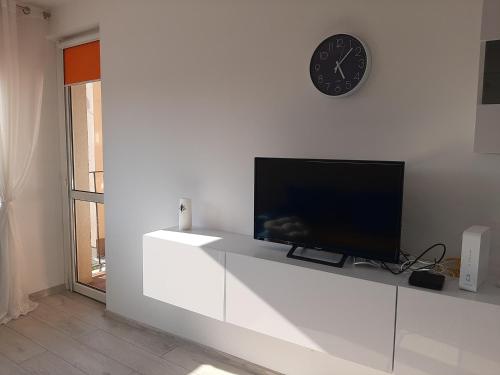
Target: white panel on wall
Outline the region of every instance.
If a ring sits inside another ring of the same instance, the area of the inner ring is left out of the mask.
[[[474,147],[474,151],[481,153],[500,153],[500,105],[491,104],[485,105],[478,104],[477,111]]]
[[[500,39],[500,0],[484,0],[483,3],[482,26],[481,31],[481,40],[495,40]]]
[[[224,320],[224,263],[225,257],[224,252],[211,249],[202,249],[203,245],[217,239],[207,236],[195,235],[187,233],[179,233],[160,231],[144,235],[143,242],[143,295],[219,320]]]
[[[483,86],[485,75],[485,61],[486,45],[487,41],[500,40],[500,0],[484,0],[483,6],[481,39],[480,44],[479,65],[476,120],[476,124],[474,142],[474,151],[480,153],[491,153],[500,154],[500,104],[491,103],[487,104],[483,104]]]
[[[275,262],[236,254],[226,253],[226,321],[230,323],[275,337],[312,349],[355,362],[380,370],[392,371],[392,363],[396,298],[396,287]]]
[[[403,287],[399,287],[395,357],[394,369],[396,374],[407,375],[496,375],[500,374],[500,306],[452,297],[426,291]]]

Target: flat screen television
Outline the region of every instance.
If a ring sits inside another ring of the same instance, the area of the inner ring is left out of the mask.
[[[254,212],[254,239],[293,245],[293,249],[300,247],[338,253],[348,256],[353,256],[393,263],[399,262],[404,172],[404,162],[394,161],[334,160],[271,158],[257,157],[255,161]]]

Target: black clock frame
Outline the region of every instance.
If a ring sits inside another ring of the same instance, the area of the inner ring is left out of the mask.
[[[357,37],[350,34],[335,34],[323,40],[315,50],[311,58],[310,65],[310,74],[311,80],[316,88],[325,95],[336,97],[341,97],[350,95],[360,88],[368,76],[371,64],[371,59],[369,51],[366,45]]]

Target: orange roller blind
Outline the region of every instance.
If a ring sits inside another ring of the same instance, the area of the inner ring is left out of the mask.
[[[100,42],[97,41],[92,42],[64,49],[63,56],[64,54],[64,84],[74,84],[82,82],[98,80],[100,79]]]

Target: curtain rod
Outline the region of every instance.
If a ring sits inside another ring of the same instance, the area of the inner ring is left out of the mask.
[[[30,15],[32,11],[30,7],[25,5],[16,4],[16,8],[17,7],[22,10],[23,14],[28,15]],[[50,12],[44,11],[41,12],[44,19],[49,19],[51,16]]]

